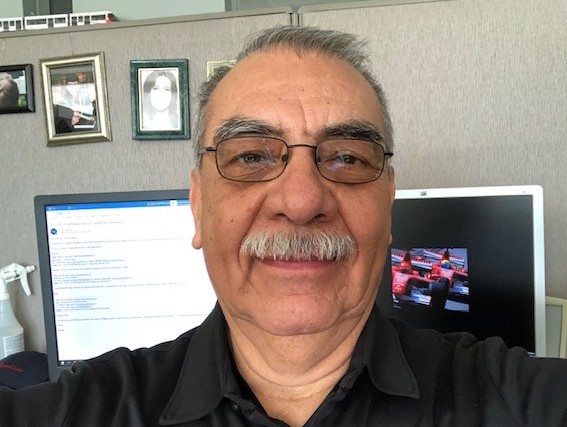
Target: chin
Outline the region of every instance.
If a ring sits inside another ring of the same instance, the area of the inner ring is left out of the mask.
[[[303,304],[295,302],[288,305],[284,305],[280,304],[276,307],[265,307],[255,320],[260,327],[273,335],[282,336],[290,336],[314,334],[319,333],[331,328],[339,320],[340,315],[332,310],[324,309],[320,306],[315,306],[308,304]]]

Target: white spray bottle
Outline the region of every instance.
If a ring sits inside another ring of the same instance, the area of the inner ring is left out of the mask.
[[[0,360],[10,355],[24,350],[23,329],[15,317],[13,312],[7,287],[9,283],[19,280],[26,294],[28,297],[31,293],[27,279],[27,274],[35,270],[34,266],[25,267],[14,263],[0,269]]]

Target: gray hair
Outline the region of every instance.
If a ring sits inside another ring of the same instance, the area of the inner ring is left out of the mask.
[[[15,80],[13,80],[12,76],[8,74],[2,74],[0,77],[0,83],[5,82],[9,85],[7,89],[5,87],[6,95],[0,103],[0,107],[4,108],[11,107],[18,107],[19,95],[20,95],[18,86]]]
[[[299,56],[306,51],[315,51],[346,62],[353,66],[357,71],[361,73],[372,87],[377,96],[382,109],[384,129],[383,140],[387,151],[393,151],[393,130],[387,106],[387,101],[382,88],[370,70],[370,61],[365,51],[366,42],[352,34],[329,30],[324,30],[313,27],[278,26],[260,32],[252,41],[248,43],[238,56],[235,63],[237,64],[243,59],[256,52],[269,50],[278,47],[288,47],[294,49]],[[204,146],[204,134],[210,98],[218,84],[234,66],[223,66],[216,68],[207,81],[202,84],[198,97],[198,106],[193,143],[192,169],[199,167],[201,156],[200,151]]]

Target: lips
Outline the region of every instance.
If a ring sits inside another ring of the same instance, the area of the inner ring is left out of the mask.
[[[320,254],[316,252],[310,254],[296,253],[297,254],[290,253],[286,253],[284,257],[278,254],[266,254],[262,257],[259,257],[260,260],[267,260],[287,262],[312,262],[319,261],[317,262],[326,261],[336,261],[337,257],[330,259],[324,256],[320,256]]]

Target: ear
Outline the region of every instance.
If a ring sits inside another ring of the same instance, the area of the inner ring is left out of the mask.
[[[388,175],[389,177],[389,189],[390,193],[391,205],[393,205],[395,197],[396,188],[395,187],[395,173],[394,168],[390,166]]]
[[[388,175],[389,177],[389,188],[390,194],[391,208],[389,209],[392,209],[395,197],[396,190],[395,185],[395,173],[394,168],[390,166]],[[391,226],[390,229],[389,245],[391,245],[393,241],[393,237],[391,231]]]
[[[192,210],[195,227],[195,234],[192,240],[192,244],[195,249],[199,249],[202,248],[202,238],[201,217],[202,209],[201,188],[200,175],[197,169],[194,169],[191,173],[191,182],[189,195],[191,210]]]

